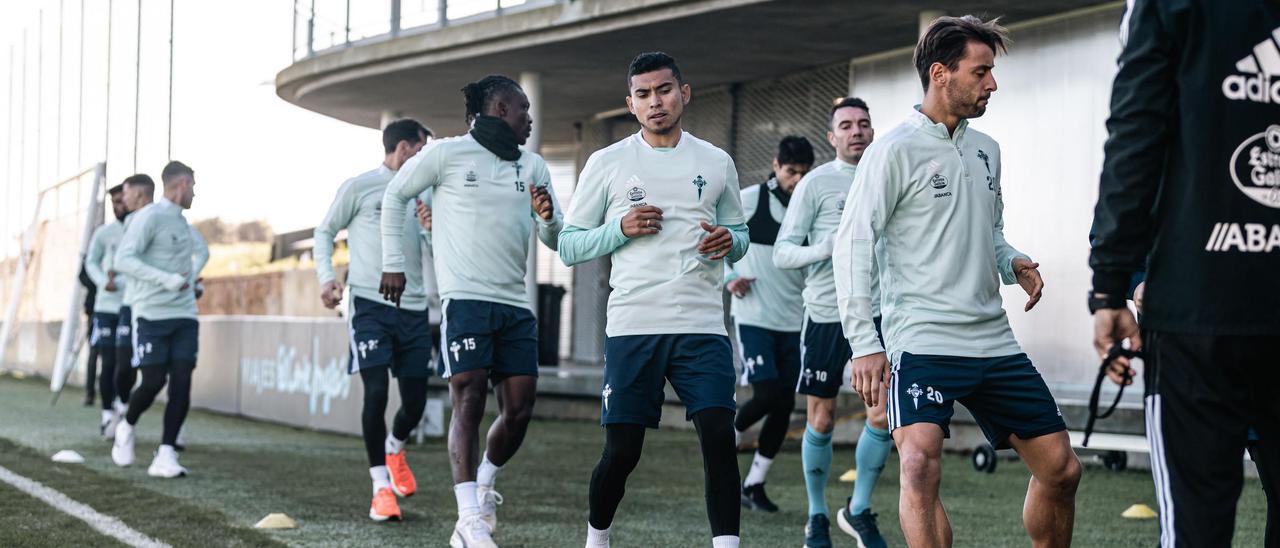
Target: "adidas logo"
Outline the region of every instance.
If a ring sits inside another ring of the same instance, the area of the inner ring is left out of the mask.
[[[1222,91],[1228,99],[1250,101],[1269,104],[1280,104],[1280,77],[1280,62],[1280,49],[1276,46],[1280,39],[1280,27],[1272,31],[1272,36],[1255,45],[1253,52],[1236,63],[1235,68],[1240,74],[1227,75],[1222,84]]]

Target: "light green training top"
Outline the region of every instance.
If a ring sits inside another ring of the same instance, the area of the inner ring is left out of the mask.
[[[133,300],[132,293],[130,289],[131,284],[128,283],[128,274],[117,269],[115,279],[117,284],[124,283],[121,296],[121,307],[131,307]],[[130,213],[126,217],[122,222],[122,228],[121,241],[140,212],[154,204],[148,203],[138,210]],[[118,253],[118,245],[116,252],[112,257],[112,263],[115,264]]]
[[[209,251],[207,243],[195,228],[191,226],[191,232],[195,248],[192,258],[193,272],[200,272],[209,260]],[[133,296],[134,292],[129,289],[133,286],[128,283],[129,275],[117,269],[115,279],[116,284],[124,284],[121,296],[121,307],[131,307],[134,301]],[[138,217],[137,213],[151,207],[154,203],[148,203],[138,210],[127,215],[122,224],[122,236],[127,233],[134,219]],[[118,254],[118,246],[116,251],[111,261],[114,263]]]
[[[383,164],[375,169],[353,177],[341,185],[326,215],[314,232],[314,254],[316,274],[321,285],[337,279],[332,264],[334,240],[339,231],[346,229],[350,261],[346,284],[353,296],[390,306],[395,304],[384,300],[379,290],[381,283],[382,244],[381,225],[382,201],[386,188],[396,173]],[[406,283],[400,306],[408,310],[421,311],[427,309],[428,303],[423,283],[421,238],[419,230],[405,230],[398,243],[404,258]],[[403,210],[406,223],[419,227],[415,207],[407,207]]]
[[[708,234],[700,225],[701,221],[728,228],[733,242],[726,260],[739,260],[750,246],[740,201],[737,171],[731,158],[723,151],[685,131],[674,148],[663,150],[649,146],[639,132],[592,154],[583,169],[571,203],[566,229],[561,238],[560,257],[569,266],[608,254],[612,254],[606,336],[697,333],[727,335],[724,324],[722,292],[724,265],[697,252],[697,247]],[[653,205],[663,210],[662,229],[656,234],[627,238],[621,230],[621,219],[634,207]]]
[[[562,225],[562,216],[545,162],[538,154],[526,151],[515,161],[502,160],[468,135],[434,141],[404,164],[389,184],[382,201],[382,271],[387,272],[405,272],[406,260],[399,240],[406,232],[417,235],[417,224],[406,213],[409,201],[433,188],[433,226],[431,241],[441,299],[481,300],[531,309],[525,286],[525,277],[531,235],[536,225],[539,239],[552,250],[556,249]],[[554,206],[553,220],[545,221],[532,210],[529,186],[546,186]],[[406,231],[406,222],[415,223]]]
[[[126,283],[123,275],[108,276],[113,269],[115,253],[123,237],[124,225],[122,221],[117,220],[98,227],[93,234],[85,259],[85,271],[96,287],[93,311],[97,313],[118,314],[121,306]],[[109,280],[114,280],[115,291],[107,291],[106,286]]]
[[[1022,352],[1009,326],[999,291],[1000,282],[1016,284],[1011,260],[1026,256],[1006,243],[1003,232],[999,144],[961,121],[953,136],[941,125],[915,110],[907,120],[871,144],[861,160],[853,190],[836,239],[834,256],[840,317],[855,358],[883,351],[872,324],[871,297],[874,246],[882,242],[880,289],[883,300],[883,326],[886,343],[897,356],[902,352],[968,357],[998,357]]]
[[[846,209],[857,166],[835,159],[814,169],[797,184],[779,232],[773,255],[774,264],[783,269],[803,269],[805,276],[803,299],[805,312],[814,322],[833,323],[841,321],[835,300],[836,290],[831,258],[835,234],[839,226],[842,212]],[[873,315],[879,315],[878,298],[873,298]],[[878,296],[877,288],[873,285],[871,295]]]
[[[802,326],[803,312],[802,292],[805,286],[804,273],[799,270],[786,270],[778,268],[773,261],[773,246],[756,242],[751,244],[744,257],[736,263],[726,262],[726,283],[738,277],[755,278],[744,297],[731,296],[731,315],[738,324],[785,332],[799,332]],[[755,214],[770,215],[778,224],[783,220],[787,209],[776,196],[770,194],[768,198],[769,212],[756,212],[760,192],[768,192],[765,185],[753,185],[741,191],[740,197],[745,219],[751,219]],[[776,181],[770,180],[766,185],[777,185]]]
[[[188,318],[195,319],[197,315],[194,290],[195,282],[208,259],[208,251],[203,239],[188,223],[182,213],[182,208],[162,197],[152,204],[137,211],[125,232],[115,258],[116,269],[129,275],[132,317],[156,320]]]

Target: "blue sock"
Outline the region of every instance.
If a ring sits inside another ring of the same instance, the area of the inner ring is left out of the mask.
[[[851,515],[856,515],[871,508],[871,495],[877,481],[884,467],[890,452],[894,445],[890,432],[886,430],[875,428],[868,422],[864,427],[856,447],[856,463],[857,475],[849,510]]]
[[[831,433],[820,433],[814,430],[810,426],[806,426],[802,447],[802,462],[804,467],[806,488],[808,496],[810,516],[829,513],[827,504],[825,500],[825,487],[829,474],[832,458]]]

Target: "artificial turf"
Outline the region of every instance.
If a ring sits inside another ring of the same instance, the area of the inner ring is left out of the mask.
[[[137,463],[123,470],[110,463],[109,444],[98,437],[98,411],[66,397],[52,408],[46,383],[0,376],[0,465],[58,490],[157,539],[176,546],[246,546],[276,544],[319,546],[446,546],[456,515],[445,444],[438,439],[409,447],[408,459],[418,480],[419,494],[401,501],[404,522],[374,523],[366,518],[371,491],[362,446],[357,437],[321,433],[196,411],[189,416],[186,436],[189,447],[180,460],[192,473],[186,478],[157,481],[144,473],[159,437],[160,404],[143,418],[137,430]],[[505,497],[495,538],[500,546],[581,546],[585,534],[587,483],[604,439],[599,426],[589,422],[535,420],[520,454],[499,473],[497,488]],[[702,493],[702,468],[693,432],[658,429],[647,434],[644,457],[631,478],[613,530],[614,546],[705,546],[710,544]],[[1018,462],[1002,462],[995,474],[976,474],[962,455],[944,457],[943,498],[953,524],[956,546],[1025,546],[1029,543],[1021,524],[1021,506],[1029,475]],[[1076,546],[1153,546],[1157,540],[1157,522],[1125,520],[1119,514],[1134,502],[1156,507],[1150,475],[1143,471],[1112,472],[1090,464],[1077,494]],[[767,491],[784,510],[776,514],[743,513],[743,546],[797,546],[802,544],[806,502],[798,445],[789,440],[770,471]],[[113,540],[0,482],[0,546],[53,545],[113,545]],[[905,546],[897,527],[897,459],[891,458],[873,498],[873,508],[891,546]],[[1261,546],[1266,502],[1257,481],[1250,479],[1239,506],[1236,545]],[[827,499],[834,512],[850,493],[851,486],[834,478],[853,464],[853,447],[837,447]],[[270,512],[284,512],[299,522],[299,529],[267,531],[250,527]],[[53,464],[48,457],[60,449],[75,449],[87,458],[84,465]],[[836,546],[854,545],[832,524]],[[740,456],[740,469],[746,472],[752,454]]]

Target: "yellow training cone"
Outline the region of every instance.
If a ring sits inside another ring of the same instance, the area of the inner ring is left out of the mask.
[[[1127,509],[1122,513],[1122,517],[1129,519],[1153,519],[1159,516],[1158,514],[1145,504],[1134,504]]]
[[[856,468],[851,468],[846,472],[839,477],[839,481],[842,482],[851,483],[855,482],[857,474]]]
[[[253,528],[264,529],[293,529],[298,527],[297,522],[283,513],[270,513],[256,524]]]

